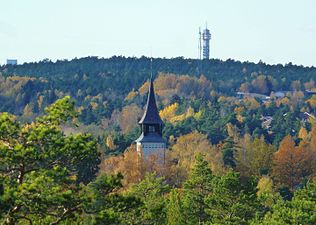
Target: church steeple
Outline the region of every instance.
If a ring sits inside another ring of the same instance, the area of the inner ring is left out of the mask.
[[[141,127],[141,134],[139,138],[135,141],[137,144],[137,148],[138,152],[143,154],[146,157],[151,154],[157,154],[164,156],[164,152],[166,147],[166,143],[162,136],[162,130],[163,122],[159,116],[159,112],[157,108],[155,96],[154,87],[152,76],[151,77],[149,85],[149,90],[147,100],[147,102],[144,113],[139,123]]]
[[[162,125],[163,123],[163,122],[160,117],[159,114],[156,103],[154,88],[153,81],[151,77],[150,82],[149,89],[145,111],[140,121],[139,120],[139,124],[157,124]]]

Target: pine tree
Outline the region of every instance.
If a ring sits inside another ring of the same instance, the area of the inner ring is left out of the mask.
[[[168,184],[165,182],[163,177],[157,178],[155,173],[148,173],[143,180],[139,183],[133,186],[128,193],[138,198],[143,202],[144,206],[139,219],[142,221],[141,224],[165,224],[166,216],[166,211],[165,209],[166,205],[166,201],[164,197],[165,194],[168,193],[170,188]]]
[[[167,224],[170,225],[185,225],[187,224],[185,218],[184,210],[183,205],[183,201],[181,200],[181,196],[182,197],[180,193],[177,189],[173,189],[169,194],[168,203],[166,207],[167,213]]]
[[[227,167],[234,168],[236,167],[235,152],[234,154],[235,149],[234,146],[234,142],[231,137],[229,137],[225,140],[224,145],[222,151],[224,165]]]
[[[279,200],[276,204],[273,205],[272,210],[263,217],[261,221],[254,221],[253,225],[254,224],[267,225],[276,224],[274,225],[283,224],[301,224],[312,225],[316,224],[316,195],[315,197],[316,189],[316,182],[314,181],[306,186],[305,188],[296,191],[292,200],[290,201]]]
[[[241,182],[239,174],[235,172],[231,171],[225,175],[221,177],[217,177],[213,179],[212,192],[206,199],[207,206],[206,211],[209,216],[211,224],[235,224],[237,225],[248,224],[250,220],[255,217],[256,211],[260,213],[259,202],[256,195],[256,183],[252,179],[245,181]]]
[[[183,196],[184,215],[186,216],[186,220],[187,224],[201,224],[207,221],[209,217],[205,211],[207,206],[205,202],[206,197],[212,192],[212,185],[213,175],[208,163],[204,160],[202,155],[198,155],[196,158],[196,162],[190,174],[189,175],[188,179],[184,184],[184,198]]]
[[[96,145],[96,141],[88,134],[65,135],[59,126],[77,115],[74,108],[74,103],[69,97],[65,97],[57,101],[45,110],[46,114],[29,124],[21,124],[16,121],[15,117],[7,113],[0,113],[0,186],[3,186],[3,199],[0,192],[0,207],[5,199],[4,210],[6,214],[0,216],[0,221],[1,225],[5,221],[9,224],[21,224],[27,221],[31,221],[35,224],[56,224],[68,218],[70,224],[75,218],[75,213],[82,210],[82,205],[84,201],[81,195],[84,185],[93,179],[98,170],[99,156]]]

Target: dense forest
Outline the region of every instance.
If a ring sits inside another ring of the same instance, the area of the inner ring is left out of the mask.
[[[179,58],[168,59],[154,58],[151,71],[151,58],[136,58],[114,57],[107,59],[88,57],[79,59],[51,61],[47,60],[15,66],[3,65],[0,70],[0,223],[11,224],[316,224],[316,218],[316,166],[316,97],[315,93],[316,68],[291,65],[271,65],[230,60],[199,60]],[[140,132],[137,122],[142,115],[148,91],[148,79],[153,72],[155,89],[160,116],[164,122],[163,135],[168,144],[165,163],[161,163],[155,154],[146,159],[140,158],[133,142]]]
[[[238,129],[242,135],[247,133],[255,137],[264,136],[267,142],[272,143],[277,147],[279,143],[287,134],[291,134],[297,143],[299,131],[302,127],[310,131],[310,123],[301,123],[312,117],[306,115],[315,115],[316,98],[306,93],[315,89],[316,68],[291,65],[268,65],[261,62],[257,63],[241,62],[230,60],[225,61],[217,60],[199,60],[178,58],[170,59],[163,59],[157,58],[152,61],[152,72],[156,77],[155,83],[159,107],[162,111],[166,124],[164,131],[167,140],[171,135],[178,137],[196,130],[207,135],[212,144],[217,144],[228,138],[225,125],[230,123]],[[99,59],[95,57],[88,57],[69,61],[65,60],[54,62],[47,60],[15,66],[9,65],[2,66],[0,70],[0,111],[5,111],[17,115],[21,121],[30,121],[42,113],[44,108],[58,99],[68,95],[74,99],[80,113],[76,130],[92,132],[99,138],[100,143],[111,134],[116,143],[118,152],[124,151],[138,135],[137,121],[141,115],[146,99],[147,81],[151,73],[151,61],[149,57],[135,58],[113,57],[108,59]],[[256,93],[241,100],[235,96],[238,91],[245,93]],[[65,126],[65,131],[73,132],[73,128]],[[267,101],[262,96],[269,97]]]

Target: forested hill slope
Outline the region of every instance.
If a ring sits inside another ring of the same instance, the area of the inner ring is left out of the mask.
[[[78,79],[84,76],[90,78],[90,82],[84,81],[91,86],[92,91],[96,89],[112,89],[122,94],[127,93],[133,88],[137,88],[149,77],[150,71],[150,58],[143,57],[139,58],[115,57],[105,59],[103,58],[91,57],[69,60],[60,60],[53,62],[46,60],[34,63],[26,63],[22,65],[14,66],[1,66],[0,73],[7,75],[11,75],[41,77],[59,83],[61,80],[66,85],[73,82],[72,88],[79,89],[81,85],[87,86],[82,83],[83,79]],[[316,77],[316,67],[311,67],[295,66],[290,63],[284,66],[280,64],[276,65],[270,65],[260,62],[258,63],[242,62],[231,60],[224,61],[216,59],[202,61],[194,59],[174,58],[170,59],[162,58],[155,58],[153,61],[153,74],[160,72],[179,74],[186,74],[192,76],[196,76],[205,75],[207,79],[214,83],[217,90],[219,92],[231,95],[239,88],[242,83],[249,82],[253,79],[254,74],[262,74],[271,76],[278,83],[272,88],[280,90],[290,90],[291,84],[294,80],[298,80],[302,82],[307,82]]]
[[[283,138],[290,134],[297,143],[305,136],[301,134],[310,132],[316,113],[316,95],[306,94],[305,90],[316,91],[316,68],[291,65],[268,65],[261,63],[238,62],[231,60],[224,61],[218,60],[199,60],[178,58],[168,59],[155,58],[152,63],[158,107],[165,124],[163,133],[167,140],[180,137],[197,131],[205,135],[212,144],[221,144],[229,137],[227,127],[231,127],[241,137],[247,134],[258,138],[264,137],[265,141],[277,147]],[[15,66],[0,66],[0,112],[8,112],[16,115],[19,121],[30,121],[42,114],[46,106],[65,96],[70,96],[75,101],[77,110],[79,114],[78,123],[76,128],[65,127],[66,132],[78,131],[91,132],[99,139],[99,144],[104,145],[104,140],[113,140],[112,151],[116,154],[124,151],[139,135],[138,122],[146,103],[147,81],[151,73],[151,58],[134,58],[114,57],[107,59],[99,59],[95,57],[85,58],[52,62],[48,60]],[[242,99],[235,95],[237,91],[256,93]],[[287,91],[280,94],[280,90]]]
[[[315,90],[316,68],[312,67],[295,66],[291,64],[285,65],[268,65],[261,63],[240,62],[231,60],[223,61],[215,59],[209,60],[199,60],[178,58],[168,59],[155,58],[152,63],[158,106],[166,121],[170,122],[165,129],[167,136],[176,134],[180,136],[190,132],[193,128],[206,133],[213,143],[218,143],[226,138],[225,124],[230,123],[234,124],[244,133],[254,133],[258,136],[266,131],[266,137],[272,143],[278,143],[292,129],[297,135],[300,128],[300,112],[306,112],[315,115],[316,105],[316,96],[304,95],[304,90]],[[145,57],[137,58],[114,57],[107,59],[99,59],[95,57],[85,58],[52,62],[48,60],[15,66],[8,65],[0,67],[0,112],[9,112],[16,115],[23,120],[30,120],[41,114],[46,106],[67,95],[71,96],[75,101],[80,113],[79,121],[88,126],[93,124],[98,126],[90,130],[103,132],[107,130],[125,134],[131,133],[137,135],[137,121],[143,110],[146,100],[146,93],[148,89],[146,81],[151,73],[151,59]],[[268,131],[261,126],[261,118],[277,116],[274,121],[281,121],[271,125],[273,130],[278,131],[280,137],[272,137]],[[235,97],[237,91],[258,93],[242,102]],[[263,96],[262,94],[271,96],[271,100],[266,103],[259,100],[256,96]],[[281,98],[274,93],[280,90],[286,90],[286,95]],[[289,115],[288,123],[284,123],[282,115]],[[288,112],[294,113],[292,118]],[[128,140],[135,140],[134,136]],[[284,125],[282,129],[278,125]]]

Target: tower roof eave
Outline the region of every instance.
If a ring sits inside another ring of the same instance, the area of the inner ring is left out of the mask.
[[[137,143],[162,143],[166,144],[166,140],[161,137],[162,136],[155,134],[150,134],[145,136],[143,133],[139,136],[139,138],[134,141]]]

